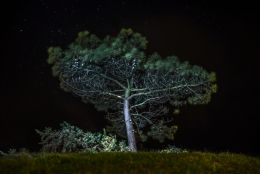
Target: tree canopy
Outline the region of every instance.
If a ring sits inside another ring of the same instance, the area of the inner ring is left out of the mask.
[[[166,104],[170,104],[175,108],[188,104],[206,104],[210,101],[212,93],[215,93],[217,88],[216,82],[216,77],[214,72],[209,72],[202,68],[196,65],[190,65],[187,61],[181,62],[177,56],[169,56],[163,59],[157,52],[150,55],[145,54],[147,43],[146,38],[139,33],[135,32],[131,29],[122,29],[117,36],[107,36],[101,39],[87,31],[80,32],[75,40],[67,48],[51,47],[48,50],[48,63],[52,65],[52,71],[54,76],[59,78],[61,88],[66,91],[77,95],[85,102],[89,102],[95,105],[98,110],[103,110],[107,112],[107,118],[112,123],[111,130],[113,130],[118,134],[123,136],[127,135],[129,145],[131,150],[136,150],[135,139],[137,137],[144,141],[149,136],[163,142],[164,138],[173,139],[176,128],[172,123],[172,117],[167,116],[168,108]]]

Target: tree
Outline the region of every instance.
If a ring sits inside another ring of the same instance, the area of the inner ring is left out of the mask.
[[[201,67],[195,65],[191,65],[187,62],[180,62],[176,56],[170,56],[162,59],[159,54],[155,53],[148,55],[144,52],[148,41],[140,33],[134,32],[130,29],[122,29],[118,35],[114,37],[108,36],[103,39],[98,38],[97,36],[86,31],[79,33],[75,41],[70,44],[68,48],[52,47],[48,48],[48,63],[52,65],[52,69],[53,75],[59,78],[61,88],[66,91],[81,97],[82,101],[94,104],[97,109],[107,111],[107,118],[112,123],[112,127],[120,135],[127,135],[129,148],[133,151],[137,151],[136,142],[136,136],[144,140],[149,136],[162,141],[166,138],[172,139],[177,127],[171,124],[172,118],[166,114],[168,111],[167,103],[177,109],[181,106],[187,104],[204,104],[210,102],[211,94],[216,92],[215,73],[209,73]]]

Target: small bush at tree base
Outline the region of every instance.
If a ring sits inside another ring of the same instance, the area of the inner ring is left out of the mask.
[[[62,127],[58,130],[52,130],[52,128],[46,127],[43,131],[37,130],[36,131],[41,137],[41,141],[42,142],[38,143],[42,145],[42,151],[47,152],[76,152],[80,151],[87,152],[102,152],[117,151],[124,152],[129,150],[124,141],[118,141],[115,136],[111,135],[107,135],[105,130],[103,134],[101,133],[97,133],[85,132],[79,128],[70,124],[66,122],[64,122],[59,126]]]
[[[159,151],[159,152],[164,153],[178,153],[176,154],[181,153],[188,153],[188,150],[180,148],[177,147],[173,145],[169,145],[168,147]]]

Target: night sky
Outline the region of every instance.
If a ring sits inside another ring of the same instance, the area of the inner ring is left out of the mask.
[[[176,55],[182,60],[187,60],[192,64],[200,65],[210,71],[216,71],[219,91],[212,98],[212,102],[204,106],[186,106],[179,115],[175,117],[175,121],[179,128],[174,142],[176,146],[195,150],[222,151],[238,152],[256,155],[260,155],[259,130],[259,87],[257,83],[259,79],[259,33],[257,5],[249,1],[229,3],[225,2],[200,0],[195,2],[191,0],[175,1],[155,1],[147,0],[133,1],[77,0],[44,0],[24,1],[20,0],[10,4],[2,5],[1,16],[1,71],[0,150],[6,150],[10,148],[25,148],[35,151],[39,150],[39,137],[33,129],[41,129],[47,126],[57,128],[62,121],[66,121],[85,130],[100,131],[105,126],[104,113],[95,111],[94,106],[84,104],[76,97],[59,89],[58,80],[52,77],[50,66],[46,63],[47,55],[47,47],[52,46],[65,46],[74,40],[79,31],[88,30],[103,38],[106,34],[116,35],[122,27],[126,28],[130,27],[135,31],[142,33],[149,40],[148,52],[158,51],[163,57],[172,54]]]

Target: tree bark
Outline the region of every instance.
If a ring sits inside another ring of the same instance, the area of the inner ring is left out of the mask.
[[[131,117],[129,110],[129,101],[126,97],[126,99],[124,99],[124,116],[126,128],[128,141],[128,145],[131,151],[136,152],[137,150],[136,141],[134,133],[133,123]]]

